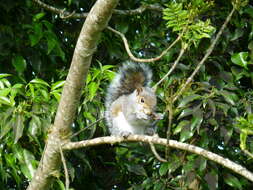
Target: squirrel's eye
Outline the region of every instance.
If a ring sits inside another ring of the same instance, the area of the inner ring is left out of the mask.
[[[141,103],[144,103],[145,102],[143,97],[142,99],[141,97]]]

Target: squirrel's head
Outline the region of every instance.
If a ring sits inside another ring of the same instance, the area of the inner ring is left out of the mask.
[[[136,102],[138,106],[138,109],[143,112],[143,113],[147,115],[151,115],[153,112],[157,103],[156,96],[154,92],[151,88],[147,87],[138,87],[134,92],[136,98],[135,98],[137,102]]]

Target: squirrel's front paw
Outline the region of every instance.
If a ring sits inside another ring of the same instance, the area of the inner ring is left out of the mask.
[[[163,119],[164,115],[165,114],[157,113],[153,113],[153,115],[152,115],[154,120],[159,120]]]
[[[125,137],[123,138],[127,138],[129,135],[134,134],[128,131],[122,131],[120,134],[120,136]]]
[[[145,134],[150,135],[148,136],[153,136],[155,133],[155,129],[153,128],[147,128],[145,132]]]

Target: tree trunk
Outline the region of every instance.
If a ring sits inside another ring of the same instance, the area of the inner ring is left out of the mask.
[[[79,101],[82,89],[84,85],[85,78],[89,69],[93,53],[96,49],[100,33],[106,26],[112,14],[113,9],[116,7],[118,0],[98,0],[92,8],[86,19],[77,42],[70,68],[62,94],[58,109],[56,115],[54,123],[52,126],[48,135],[47,144],[44,149],[44,153],[39,164],[39,166],[34,176],[27,189],[28,190],[48,190],[52,182],[53,177],[57,176],[61,163],[59,146],[65,141],[70,140],[63,138],[71,133],[71,125],[73,121]]]

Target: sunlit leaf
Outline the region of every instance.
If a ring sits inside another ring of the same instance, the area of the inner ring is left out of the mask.
[[[5,77],[11,76],[11,74],[7,74],[1,73],[0,75],[0,79],[3,78],[7,78]]]
[[[31,121],[29,123],[29,128],[28,130],[30,134],[34,137],[35,137],[41,133],[41,122],[39,118],[40,117],[38,117],[34,115],[33,114]]]
[[[187,108],[183,110],[179,116],[178,119],[180,119],[187,116],[192,115],[194,110],[190,108]]]
[[[242,188],[242,186],[239,180],[234,176],[230,174],[226,177],[225,178],[225,183],[232,187],[237,188],[241,190]]]
[[[11,105],[12,105],[10,99],[6,97],[2,96],[0,96],[0,104]]]
[[[16,114],[14,118],[13,118],[15,122],[13,123],[14,125],[13,124],[14,136],[14,143],[17,143],[20,138],[21,138],[23,134],[24,124],[24,116],[21,114]]]
[[[193,136],[194,134],[195,133],[188,128],[189,127],[183,127],[185,128],[181,131],[180,136],[180,142],[183,142],[187,140]]]
[[[39,78],[35,79],[34,79],[30,81],[30,83],[41,84],[46,86],[50,86],[48,83],[41,79],[37,79]]]
[[[30,152],[28,150],[24,149],[23,151],[24,159],[24,163],[21,167],[21,170],[26,177],[31,180],[35,173],[36,169],[36,164],[34,155]]]
[[[58,81],[54,83],[51,85],[51,90],[55,90],[55,89],[63,87],[65,83],[65,81]]]
[[[176,134],[180,133],[182,131],[183,127],[190,124],[190,121],[188,120],[184,120],[182,121],[178,124],[174,130],[173,134],[175,135]]]
[[[44,17],[45,16],[45,12],[41,12],[33,16],[33,20],[36,21],[37,21]]]
[[[248,56],[248,52],[239,52],[241,53],[236,53],[232,55],[231,60],[234,64],[238,65],[246,69],[249,69],[247,68],[248,62],[247,60]]]
[[[92,82],[88,85],[89,91],[89,99],[92,100],[96,94],[97,91],[99,86],[99,83],[93,82]]]

